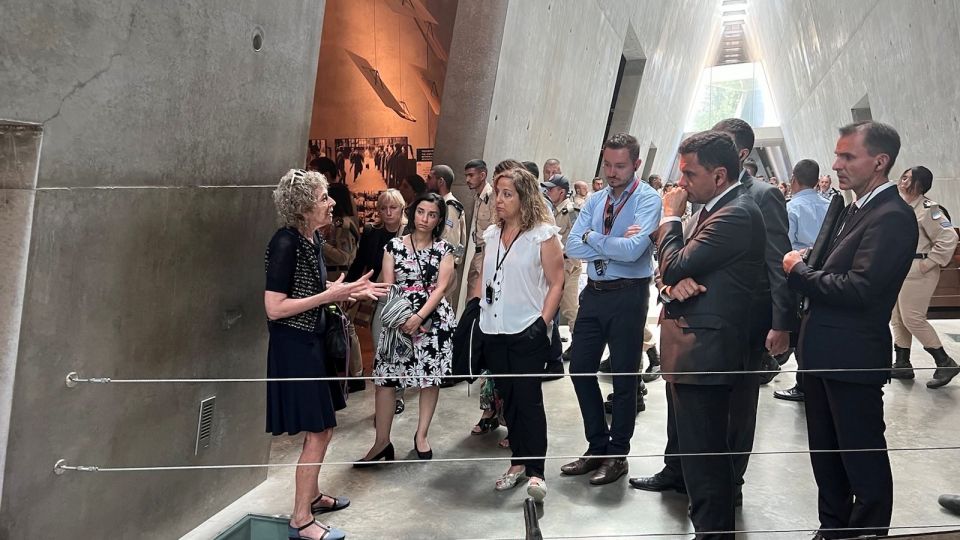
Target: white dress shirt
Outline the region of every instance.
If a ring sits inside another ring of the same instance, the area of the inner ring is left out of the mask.
[[[741,184],[739,179],[722,192],[714,197],[703,206],[694,216],[698,217],[700,212],[704,211],[710,212],[719,200],[730,191]],[[660,220],[660,225],[673,221],[680,222],[683,220],[678,216],[665,216]]]

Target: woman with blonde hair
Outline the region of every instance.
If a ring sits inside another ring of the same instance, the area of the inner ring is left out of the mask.
[[[361,236],[356,256],[347,274],[347,281],[355,279],[368,271],[374,272],[371,278],[376,282],[380,277],[385,249],[389,241],[401,234],[406,222],[404,211],[406,203],[399,190],[391,188],[380,193],[377,200],[377,209],[379,222],[376,226],[370,225],[366,226]],[[380,317],[385,299],[381,298],[376,304],[371,317],[369,310],[361,323],[370,325],[374,350],[381,331]],[[402,394],[398,394],[395,401],[395,413],[400,414],[404,409]]]
[[[326,314],[324,307],[332,303],[367,298],[377,298],[386,294],[387,286],[370,282],[370,271],[352,283],[345,282],[343,277],[328,283],[322,251],[323,240],[317,230],[332,223],[333,199],[328,196],[326,179],[319,173],[291,169],[280,181],[272,196],[283,225],[271,239],[265,255],[266,277],[264,301],[269,333],[268,360],[268,379],[321,378],[335,374],[325,355]],[[336,411],[345,407],[345,398],[337,381],[272,381],[267,383],[267,431],[274,435],[306,433],[299,463],[322,463],[336,423]],[[319,465],[305,465],[296,468],[294,508],[289,524],[288,535],[290,539],[314,539],[337,540],[345,537],[344,531],[321,524],[312,515],[341,510],[349,505],[349,499],[321,494],[318,488]]]
[[[535,177],[524,169],[512,168],[498,173],[493,180],[498,220],[483,233],[485,241],[481,279],[477,280],[471,295],[480,297],[481,311],[478,325],[483,334],[484,355],[504,404],[504,415],[510,430],[510,446],[514,458],[509,469],[497,480],[495,487],[498,491],[511,489],[524,477],[528,478],[527,493],[538,502],[544,498],[547,490],[544,478],[544,459],[547,449],[547,428],[540,377],[496,377],[503,374],[540,374],[549,356],[551,327],[561,299],[563,284],[563,255],[557,227],[553,224]]]

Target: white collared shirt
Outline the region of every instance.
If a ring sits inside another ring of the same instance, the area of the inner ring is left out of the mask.
[[[709,213],[719,200],[731,190],[741,185],[739,178],[737,181],[729,186],[724,191],[717,195],[705,204],[704,206],[696,215],[705,210]],[[660,225],[673,221],[680,222],[682,221],[680,217],[676,216],[669,216],[661,218]],[[742,176],[742,171],[741,172],[741,178]]]
[[[704,205],[703,210],[706,210],[707,212],[711,212],[713,208],[720,199],[733,189],[742,184],[738,178],[738,181],[732,184],[726,189],[721,193],[713,198]]]
[[[854,202],[854,203],[858,208],[860,210],[873,199],[876,195],[885,190],[896,186],[893,182],[888,181],[874,189],[864,197]]]

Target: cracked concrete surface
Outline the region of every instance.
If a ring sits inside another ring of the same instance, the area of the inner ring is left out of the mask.
[[[3,305],[0,338],[16,332],[16,349],[3,348],[0,432],[9,417],[9,437],[0,437],[6,452],[0,504],[0,538],[27,538],[39,535],[78,538],[170,538],[186,531],[263,479],[263,472],[86,478],[54,476],[51,466],[57,459],[99,456],[120,462],[166,460],[212,462],[263,460],[270,442],[262,435],[262,397],[251,386],[197,385],[167,389],[139,388],[69,391],[62,382],[67,371],[179,374],[190,377],[223,373],[260,377],[265,340],[261,298],[248,292],[262,287],[262,253],[277,223],[269,192],[283,171],[303,163],[314,86],[324,1],[288,0],[278,4],[251,0],[177,0],[171,3],[136,0],[3,0],[0,17],[0,118],[43,124],[37,181],[0,191],[0,238],[27,237],[0,250],[19,250],[5,259],[1,298],[23,299],[15,314]],[[198,402],[216,394],[220,413],[211,450],[194,456]],[[253,51],[251,34],[259,25],[267,37],[262,51]],[[236,322],[225,329],[224,316]]]

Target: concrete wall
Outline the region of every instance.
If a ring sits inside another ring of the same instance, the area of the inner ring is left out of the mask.
[[[509,156],[541,163],[552,156],[560,159],[564,171],[574,179],[591,180],[596,169],[619,64],[625,46],[643,54],[647,59],[629,131],[640,140],[643,159],[651,142],[659,149],[652,171],[662,173],[669,169],[703,65],[719,20],[716,2],[702,0],[633,2],[621,1],[558,2],[554,1],[510,1],[500,60],[485,153],[494,162]]]
[[[492,167],[505,158],[532,160],[541,165],[548,158],[559,158],[564,172],[575,180],[590,180],[595,175],[622,53],[629,59],[647,58],[630,116],[617,120],[640,140],[642,160],[651,144],[658,149],[650,172],[665,175],[670,170],[702,69],[719,30],[719,4],[710,0],[585,1],[499,0],[463,4],[458,11],[437,138],[435,162],[450,164],[459,175],[453,193],[466,204],[468,224],[472,215],[472,195],[460,176],[464,162],[480,156]]]
[[[510,157],[542,163],[551,156],[560,159],[564,172],[576,179],[590,180],[595,172],[614,89],[620,58],[626,47],[631,56],[643,55],[647,60],[629,125],[630,131],[641,141],[643,159],[650,144],[659,148],[651,172],[666,173],[670,168],[699,76],[719,26],[718,5],[710,0],[660,1],[604,1],[562,2],[542,0],[505,2],[506,13],[496,70],[485,70],[485,77],[495,77],[492,91],[482,84],[472,96],[462,95],[454,106],[447,95],[441,115],[436,158],[460,168],[464,156],[483,156],[491,164]],[[459,62],[457,44],[462,30],[466,35],[463,41],[480,40],[483,33],[465,23],[461,31],[458,16],[447,86],[449,90]],[[471,141],[469,150],[445,141],[444,134],[454,130],[478,129],[485,136],[482,144]],[[490,102],[486,126],[476,126],[475,108],[485,109]]]
[[[874,119],[893,125],[901,135],[903,146],[892,174],[897,178],[909,166],[926,165],[934,174],[934,188],[928,196],[945,204],[952,212],[960,208],[960,155],[957,151],[956,135],[960,130],[960,83],[957,76],[960,66],[960,7],[957,3],[932,0],[852,0],[841,2],[822,0],[751,1],[748,7],[748,30],[766,70],[782,123],[785,141],[793,161],[809,157],[820,162],[821,170],[830,173],[838,127],[852,121],[851,109],[867,94]]]
[[[5,123],[0,122],[0,507],[3,503],[3,482],[13,397],[13,392],[20,333],[24,288],[27,272],[27,265],[40,145],[43,131],[39,125],[9,122]]]
[[[53,463],[63,457],[73,464],[120,466],[264,462],[269,454],[269,437],[264,434],[264,387],[257,384],[161,384],[64,387],[65,373],[117,378],[162,377],[263,377],[266,335],[262,308],[263,250],[276,225],[269,188],[289,166],[302,163],[309,125],[324,4],[316,0],[290,0],[277,4],[250,0],[90,1],[67,8],[53,0],[5,1],[0,25],[0,118],[43,124],[43,141],[36,185],[15,186],[13,196],[33,197],[31,213],[0,221],[2,239],[28,230],[22,313],[3,313],[0,329],[20,325],[0,519],[0,538],[59,537],[84,538],[175,538],[264,479],[264,471],[53,474]],[[199,401],[211,394],[218,397],[212,446],[198,458],[193,455]],[[262,51],[254,51],[251,37],[259,26],[264,36]]]
[[[328,0],[324,17],[323,36],[320,47],[310,139],[327,139],[327,144],[332,147],[336,138],[353,137],[406,136],[414,148],[433,146],[437,125],[437,115],[433,112],[421,81],[425,75],[437,83],[442,98],[446,62],[433,54],[420,31],[414,18],[397,12],[390,5],[399,6],[400,2],[389,2],[385,0]],[[384,104],[348,55],[348,51],[363,57],[378,70],[383,81],[396,97],[405,101],[416,122],[403,119]],[[457,0],[428,0],[422,4],[438,22],[434,30],[440,44],[448,52],[457,8]]]

